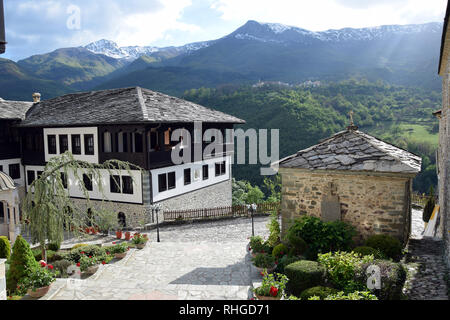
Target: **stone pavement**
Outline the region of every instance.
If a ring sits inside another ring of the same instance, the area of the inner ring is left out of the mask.
[[[94,300],[107,299],[248,299],[251,295],[251,283],[252,273],[250,258],[247,248],[248,238],[251,234],[251,220],[247,218],[236,218],[238,219],[194,223],[175,226],[166,226],[160,229],[160,243],[156,243],[156,229],[149,232],[150,241],[143,250],[131,249],[124,259],[108,265],[101,266],[96,274],[87,279],[73,281],[62,279],[55,283],[55,288],[41,299],[57,300],[62,299],[72,300],[83,299]],[[255,234],[267,237],[267,227],[268,217],[255,217]]]
[[[417,210],[413,209],[412,216],[412,222],[411,237],[408,243],[408,251],[405,260],[409,273],[408,278],[405,284],[404,292],[409,300],[448,300],[448,292],[447,283],[448,275],[443,258],[443,244],[442,240],[428,237],[423,237],[422,233],[424,229],[424,224],[422,220],[422,210]]]

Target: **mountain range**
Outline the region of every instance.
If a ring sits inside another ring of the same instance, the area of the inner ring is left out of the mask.
[[[32,56],[16,62],[6,59],[0,59],[0,96],[6,99],[19,99],[30,100],[31,92],[40,92],[45,99],[73,91],[133,86],[137,85],[175,95],[181,95],[185,90],[202,87],[215,87],[227,84],[248,84],[260,81],[279,81],[295,84],[309,80],[334,81],[351,78],[364,78],[370,81],[381,80],[388,83],[440,90],[440,81],[436,71],[443,23],[434,22],[414,25],[394,25],[355,29],[349,28],[316,32],[276,23],[263,23],[251,20],[233,32],[219,39],[188,44],[177,47],[130,46],[120,47],[112,41],[103,39],[78,48],[61,48],[49,53]]]

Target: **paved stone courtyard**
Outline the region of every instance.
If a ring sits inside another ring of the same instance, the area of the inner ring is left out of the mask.
[[[250,257],[247,251],[248,238],[251,234],[251,219],[245,218],[207,222],[200,222],[175,226],[166,226],[160,229],[160,243],[156,243],[156,230],[149,231],[150,241],[143,250],[132,249],[123,260],[100,267],[96,274],[87,279],[77,280],[58,279],[51,291],[42,299],[65,300],[89,299],[87,300],[108,299],[248,299],[250,295],[252,272]],[[266,227],[269,217],[255,217],[255,235],[268,236]]]

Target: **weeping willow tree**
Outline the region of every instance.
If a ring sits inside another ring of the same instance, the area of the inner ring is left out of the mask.
[[[85,228],[94,224],[97,218],[104,219],[106,210],[104,206],[107,201],[104,192],[104,183],[105,171],[111,175],[120,175],[124,170],[132,177],[131,170],[143,170],[140,168],[127,162],[116,160],[109,160],[101,164],[94,164],[83,161],[76,160],[70,152],[66,151],[65,153],[51,158],[46,165],[43,172],[30,184],[28,192],[22,203],[22,211],[23,217],[22,222],[29,234],[33,243],[39,243],[42,250],[42,259],[45,259],[46,242],[60,244],[64,239],[64,230],[69,231],[78,237],[82,235]],[[92,184],[97,186],[102,198],[100,205],[93,206],[90,199],[88,190],[82,175],[86,175]],[[76,205],[69,196],[68,186],[69,176],[71,185],[79,188],[85,200],[85,205]],[[120,190],[119,182],[112,179]]]

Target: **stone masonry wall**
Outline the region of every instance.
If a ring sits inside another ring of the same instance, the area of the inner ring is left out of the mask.
[[[441,147],[440,156],[440,186],[439,195],[442,217],[442,232],[444,241],[445,255],[445,260],[449,268],[450,266],[450,188],[449,184],[450,180],[450,159],[449,155],[450,123],[450,94],[449,90],[450,80],[450,56],[448,53],[446,58],[444,55],[443,59],[446,59],[446,68],[442,75],[442,90],[443,94],[442,117],[440,124],[445,127],[441,130],[440,128],[440,149]],[[445,44],[446,52],[450,52],[450,33],[447,29]]]
[[[281,203],[282,225],[282,232],[285,233],[293,219],[305,214],[321,217],[321,203],[325,194],[329,194],[331,187],[339,197],[341,220],[351,224],[360,232],[361,240],[372,234],[384,233],[397,237],[400,241],[405,241],[409,235],[409,229],[410,210],[408,194],[410,190],[410,177],[372,176],[362,174],[345,174],[337,172],[324,172],[282,168],[280,172],[282,176],[282,199]]]
[[[6,300],[6,282],[5,265],[6,259],[0,259],[0,300]]]
[[[159,202],[162,206],[163,210],[178,210],[203,208],[224,207],[232,205],[232,188],[231,179],[187,193],[171,198]]]

